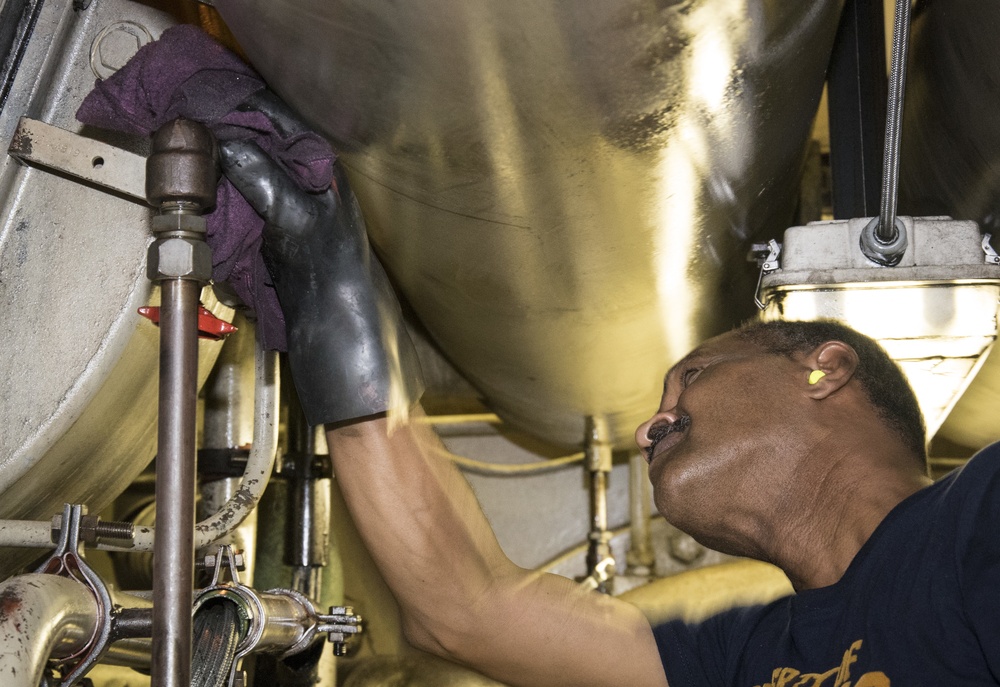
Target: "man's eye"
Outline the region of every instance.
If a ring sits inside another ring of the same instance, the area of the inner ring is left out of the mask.
[[[684,372],[681,379],[683,388],[687,388],[697,377],[701,373],[701,368],[692,368]]]

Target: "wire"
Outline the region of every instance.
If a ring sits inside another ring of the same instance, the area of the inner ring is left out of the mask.
[[[449,459],[461,468],[466,471],[484,475],[501,476],[510,476],[530,474],[543,474],[561,469],[567,466],[583,462],[585,454],[581,452],[554,459],[517,464],[503,464],[486,462],[472,459],[455,454],[443,448],[438,448],[435,453]]]
[[[543,474],[561,469],[574,464],[583,462],[586,453],[580,452],[557,458],[517,464],[495,463],[477,460],[455,454],[442,447],[434,449],[436,454],[450,460],[467,472],[490,476],[509,476]],[[469,424],[473,423],[502,424],[503,420],[493,413],[479,413],[474,414],[432,415],[417,418],[417,422],[434,426]]]

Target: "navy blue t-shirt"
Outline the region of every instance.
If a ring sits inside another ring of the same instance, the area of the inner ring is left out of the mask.
[[[673,620],[653,629],[671,687],[934,687],[1000,685],[1000,443],[983,450],[962,468],[904,500],[888,514],[836,584],[780,599],[767,605],[728,611],[695,625]]]

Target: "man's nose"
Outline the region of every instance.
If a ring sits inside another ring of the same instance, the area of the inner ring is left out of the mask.
[[[651,442],[647,435],[654,426],[662,424],[669,424],[678,420],[682,416],[673,408],[669,410],[660,410],[638,427],[635,433],[635,440],[640,449],[645,449],[649,447]]]

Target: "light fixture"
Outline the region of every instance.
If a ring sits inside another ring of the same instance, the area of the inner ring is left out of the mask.
[[[974,222],[952,220],[946,217],[913,218],[901,217],[909,242],[897,266],[887,267],[872,261],[861,251],[861,235],[870,220],[863,218],[815,223],[786,230],[782,244],[769,243],[760,284],[761,319],[810,320],[824,318],[838,320],[879,341],[900,366],[915,389],[931,438],[981,365],[996,338],[998,306],[1000,299],[1000,258]]]

